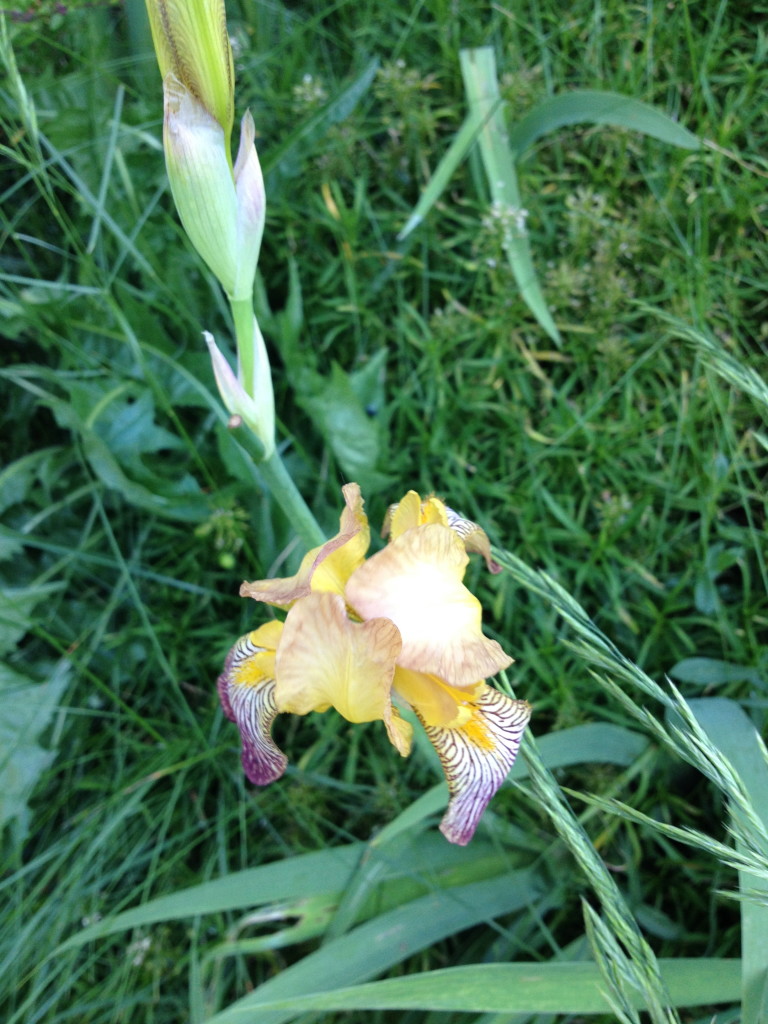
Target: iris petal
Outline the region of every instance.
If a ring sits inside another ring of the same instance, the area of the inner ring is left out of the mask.
[[[287,759],[271,739],[271,726],[278,712],[274,698],[275,684],[274,676],[275,650],[282,628],[282,623],[272,622],[240,638],[230,651],[217,684],[222,706],[227,717],[237,724],[241,736],[243,769],[249,780],[256,785],[265,785],[280,777],[285,771]]]
[[[348,620],[343,598],[335,594],[319,593],[309,595],[295,605],[288,614],[276,661],[276,701],[279,710],[303,715],[311,711],[324,711],[332,706],[350,722],[384,721],[390,741],[405,756],[410,750],[411,727],[399,717],[391,702],[391,690],[395,664],[401,645],[399,632],[393,623],[382,617],[359,623]]]
[[[455,686],[471,686],[513,663],[497,643],[485,637],[481,628],[482,611],[480,603],[461,582],[469,560],[462,542],[451,529],[438,524],[431,524],[407,531],[365,562],[351,575],[346,588],[347,602],[363,618],[386,617],[399,628],[403,644],[398,663],[402,667],[437,676]]]
[[[501,566],[492,559],[490,548],[490,541],[484,530],[476,523],[463,517],[434,495],[428,497],[422,501],[418,493],[410,490],[400,502],[390,505],[386,513],[382,529],[382,536],[395,540],[406,531],[421,525],[440,523],[451,528],[463,542],[467,551],[481,553],[490,572],[496,574],[501,571]]]
[[[341,488],[345,499],[345,507],[340,518],[340,528],[338,534],[321,546],[310,551],[305,555],[297,574],[292,577],[263,580],[243,583],[239,595],[286,608],[312,592],[327,592],[343,594],[347,579],[363,561],[369,545],[370,535],[367,517],[363,510],[363,502],[358,484],[352,483]]]
[[[432,523],[438,523],[448,526],[447,511],[443,502],[433,496],[422,501],[419,494],[411,489],[401,501],[390,506],[387,511],[382,528],[382,536],[389,536],[391,540],[395,540],[406,531],[415,527]]]
[[[439,828],[448,841],[465,846],[470,840],[488,803],[503,781],[515,760],[524,730],[530,718],[531,708],[527,701],[514,700],[486,685],[476,699],[471,702],[471,718],[459,728],[442,728],[430,726],[422,719],[427,734],[439,755],[448,784],[450,798],[447,811]]]
[[[482,555],[490,572],[496,574],[501,573],[501,566],[493,559],[491,555],[489,538],[483,529],[477,524],[470,520],[466,519],[452,509],[446,506],[446,512],[449,527],[459,536],[468,552],[475,552]]]
[[[471,706],[473,700],[486,685],[480,680],[472,689],[454,687],[435,676],[398,667],[395,672],[393,685],[398,694],[417,712],[423,723],[431,726],[455,728],[467,722],[472,714]]]

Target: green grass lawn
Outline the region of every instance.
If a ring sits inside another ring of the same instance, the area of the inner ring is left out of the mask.
[[[434,828],[445,805],[440,768],[427,742],[402,761],[377,723],[355,727],[337,715],[279,716],[274,734],[291,761],[286,777],[262,790],[243,779],[236,730],[220,711],[214,683],[233,640],[264,620],[261,608],[237,596],[241,580],[294,573],[305,549],[226,427],[201,331],[231,352],[232,324],[219,285],[189,244],[175,213],[162,158],[162,90],[142,2],[90,4],[4,0],[0,94],[0,454],[0,830],[0,1017],[11,1024],[325,1021],[499,1024],[559,1020],[768,1021],[768,774],[762,745],[768,702],[766,206],[766,5],[516,0],[512,3],[231,0],[226,9],[235,58],[237,119],[250,107],[269,198],[256,305],[272,362],[281,455],[323,531],[336,532],[344,482],[359,481],[375,534],[389,504],[411,489],[436,494],[487,530],[504,570],[491,577],[474,557],[466,581],[484,604],[484,630],[516,658],[504,684],[533,705],[532,737],[468,847],[451,848]],[[630,129],[579,121],[541,135],[515,163],[523,214],[493,205],[481,145],[474,145],[439,190],[434,175],[469,112],[459,51],[491,46],[509,129],[549,97],[579,89],[612,91],[655,107],[701,140],[689,150]],[[548,332],[526,302],[509,262],[510,234],[530,245],[531,265],[556,330]],[[435,202],[406,238],[399,235],[426,189]]]

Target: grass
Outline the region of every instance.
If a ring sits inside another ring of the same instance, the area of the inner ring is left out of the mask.
[[[590,1018],[673,1020],[763,1020],[767,807],[760,783],[768,674],[765,374],[765,40],[747,12],[726,3],[651,5],[519,3],[507,8],[461,3],[228,4],[236,55],[238,111],[252,108],[269,195],[260,316],[271,352],[285,461],[324,528],[334,530],[343,481],[360,478],[373,524],[408,487],[437,492],[487,529],[506,567],[497,578],[472,565],[469,582],[484,604],[486,627],[515,657],[510,684],[535,706],[532,743],[465,852],[448,847],[433,830],[443,799],[429,749],[397,762],[375,725],[355,727],[331,715],[279,719],[275,730],[292,763],[284,780],[257,792],[241,777],[235,731],[218,710],[213,683],[232,640],[256,624],[238,583],[292,566],[300,555],[291,532],[222,428],[201,330],[228,344],[231,326],[216,284],[183,238],[165,182],[160,136],[161,92],[139,2],[118,5],[14,4],[3,37],[0,300],[5,357],[0,375],[0,643],[3,649],[3,908],[0,923],[0,1005],[9,1023],[227,1021],[235,1000],[247,999],[245,1020],[454,1022]],[[542,138],[516,166],[535,269],[562,340],[550,341],[519,296],[477,154],[462,162],[424,221],[401,242],[397,238],[467,114],[459,48],[492,45],[510,125],[550,94],[573,88],[613,90],[661,108],[706,142],[692,153],[614,127],[569,126]],[[366,411],[350,444],[334,412],[353,392]],[[542,994],[517,973],[540,967]],[[107,933],[101,919],[131,911]]]

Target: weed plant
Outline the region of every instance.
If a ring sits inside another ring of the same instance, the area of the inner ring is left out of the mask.
[[[0,1005],[7,1024],[290,1020],[508,1023],[526,1020],[641,1020],[767,1020],[768,775],[762,745],[768,701],[766,292],[766,41],[757,5],[520,0],[506,7],[463,2],[228,3],[240,108],[251,107],[269,195],[258,304],[274,367],[280,443],[289,469],[325,529],[335,531],[341,482],[359,480],[373,524],[408,487],[437,493],[488,530],[506,571],[494,578],[473,565],[470,583],[486,608],[485,626],[516,658],[508,683],[535,706],[531,742],[467,850],[450,849],[433,832],[443,793],[428,749],[398,759],[376,724],[354,727],[334,715],[279,718],[275,734],[293,763],[282,781],[257,791],[242,778],[235,731],[219,710],[214,683],[232,639],[255,626],[254,605],[237,597],[239,581],[294,571],[302,550],[223,427],[201,330],[232,336],[218,286],[187,243],[173,210],[162,161],[160,88],[142,4],[5,3],[0,118],[0,305],[4,356],[0,373],[0,635],[2,670]],[[541,139],[518,166],[533,261],[561,340],[549,339],[519,295],[476,151],[459,167],[425,220],[401,242],[397,237],[467,114],[458,50],[491,45],[511,124],[548,95],[575,88],[612,90],[659,107],[706,142],[692,153],[616,127],[572,126]],[[351,394],[366,415],[349,426],[333,413]]]

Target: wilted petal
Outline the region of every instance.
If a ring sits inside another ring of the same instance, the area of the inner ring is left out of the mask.
[[[448,808],[439,829],[449,841],[461,845],[466,845],[472,837],[486,807],[514,763],[524,730],[530,718],[531,708],[527,702],[512,699],[489,686],[485,686],[471,703],[469,720],[457,728],[441,728],[422,723],[440,758],[448,785],[450,797]]]
[[[222,674],[218,677],[217,686],[223,709],[228,718],[236,723],[241,734],[243,769],[249,780],[258,785],[264,785],[280,777],[285,771],[287,759],[271,739],[271,726],[278,712],[275,701],[275,653],[283,627],[283,623],[271,622],[240,638],[228,654]]]
[[[341,515],[339,533],[323,545],[310,551],[306,554],[296,575],[288,578],[280,578],[242,583],[239,595],[282,607],[287,607],[313,592],[327,592],[343,595],[348,577],[363,563],[370,539],[370,532],[359,487],[356,483],[349,483],[342,488],[346,506]]]
[[[391,703],[391,691],[395,662],[400,651],[400,636],[394,624],[382,618],[362,623],[351,622],[347,617],[343,598],[336,594],[319,593],[309,595],[296,603],[288,614],[276,660],[276,701],[278,710],[304,715],[311,711],[324,711],[332,706],[350,722],[384,721],[391,742],[402,755],[408,754],[410,747],[411,727],[401,719]]]
[[[394,622],[401,634],[403,647],[397,664],[405,668],[437,676],[455,686],[471,686],[513,663],[498,644],[482,634],[482,610],[479,602],[461,582],[468,560],[463,543],[449,527],[433,524],[407,531],[363,564],[350,577],[346,589],[347,602],[363,618],[385,617]]]
[[[491,555],[489,538],[483,529],[477,524],[470,520],[466,519],[452,509],[445,506],[449,526],[462,540],[468,552],[475,552],[482,555],[490,572],[494,574],[501,572],[501,566],[493,559]]]

